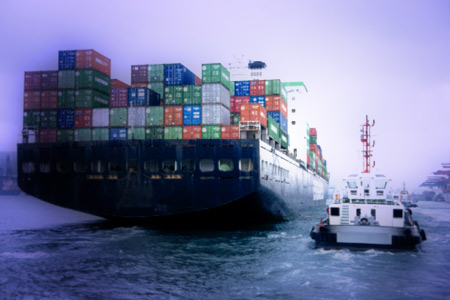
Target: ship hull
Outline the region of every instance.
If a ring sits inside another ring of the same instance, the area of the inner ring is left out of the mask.
[[[144,141],[119,141],[49,144],[18,144],[19,187],[25,192],[45,201],[68,208],[115,220],[141,220],[174,224],[178,221],[192,223],[202,220],[224,223],[260,223],[274,221],[297,215],[309,207],[325,204],[328,184],[326,180],[301,167],[299,163],[264,142],[257,140],[148,140]],[[225,162],[231,165],[231,169],[220,169],[219,164]]]

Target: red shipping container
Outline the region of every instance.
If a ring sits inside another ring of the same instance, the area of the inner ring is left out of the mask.
[[[41,129],[39,133],[39,142],[44,143],[55,143],[57,140],[57,129]]]
[[[39,91],[25,91],[24,94],[24,110],[35,109],[40,109],[40,102],[41,92]]]
[[[147,89],[148,85],[147,83],[133,83],[132,82],[131,87],[146,87]]]
[[[24,90],[26,91],[39,90],[41,89],[41,72],[39,71],[35,71],[37,72],[25,72],[24,86]]]
[[[164,125],[167,126],[176,126],[183,125],[183,106],[174,106],[170,105],[172,106],[165,106],[164,111]]]
[[[240,111],[240,106],[243,104],[249,104],[250,102],[250,97],[248,96],[232,96],[234,97],[230,97],[230,112],[239,113]]]
[[[134,65],[132,66],[131,67],[131,82],[132,84],[137,83],[147,83],[148,79],[148,66],[146,65]],[[143,86],[138,86],[141,87]]]
[[[118,88],[127,88],[131,87],[127,84],[117,79],[111,79],[110,81],[110,85],[111,89]]]
[[[267,114],[266,110],[263,106],[258,103],[253,103],[249,104],[245,104],[241,105],[241,112],[240,110],[241,118],[241,122],[260,122],[262,127],[267,127]]]
[[[221,125],[221,139],[239,139],[239,125]]]
[[[195,79],[194,84],[197,85],[202,85],[202,81],[199,77],[195,75]]]
[[[254,80],[250,81],[250,95],[252,96],[265,95],[265,80]]]
[[[90,108],[81,108],[79,109],[75,109],[75,128],[91,128],[92,126],[92,109]]]
[[[182,138],[185,139],[201,139],[202,137],[201,132],[202,134],[202,130],[201,126],[183,126],[183,131]]]
[[[58,88],[58,71],[42,71],[41,74],[41,89],[44,90],[57,90]]]
[[[309,131],[309,135],[312,136],[317,136],[317,132],[315,128],[310,128]]]
[[[57,109],[58,97],[58,91],[56,90],[52,90],[54,91],[42,91],[41,94],[41,103],[40,108],[43,109]]]
[[[86,50],[76,50],[75,69],[94,69],[110,77],[111,71],[111,60],[103,55],[92,49]]]
[[[118,87],[120,88],[112,88],[110,91],[110,107],[124,107],[128,106],[128,88]]]

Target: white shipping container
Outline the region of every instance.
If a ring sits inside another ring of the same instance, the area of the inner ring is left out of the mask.
[[[93,108],[92,125],[94,127],[108,127],[109,125],[109,108]]]
[[[230,125],[230,113],[229,109],[224,106],[220,104],[205,104],[203,105],[202,106],[202,124],[205,125]]]
[[[145,107],[129,107],[128,110],[128,126],[131,127],[144,127],[145,125]]]
[[[227,108],[229,109],[230,107],[230,92],[221,84],[203,84],[202,87],[202,104],[221,104]]]

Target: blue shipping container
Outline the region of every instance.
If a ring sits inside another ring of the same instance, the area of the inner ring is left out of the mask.
[[[181,64],[170,64],[168,65],[164,65],[165,85],[170,85],[168,86],[177,85],[194,85],[195,83],[195,76],[193,72],[192,72]]]
[[[60,129],[67,129],[74,128],[74,109],[58,109],[57,114],[57,127]]]
[[[58,54],[59,59],[58,64],[58,69],[61,70],[70,70],[75,69],[76,51],[74,50],[71,50],[67,51],[59,51],[59,56]]]
[[[264,107],[265,107],[265,96],[251,96],[250,99],[250,103],[258,103]]]
[[[147,88],[141,87],[139,88],[129,88],[128,91],[128,102],[129,106],[159,106],[160,104],[160,98],[161,100],[159,93],[156,92]]]
[[[127,128],[111,128],[110,131],[110,140],[127,140]]]
[[[250,94],[250,81],[236,81],[235,84],[235,96],[249,96]]]
[[[183,108],[183,125],[201,125],[201,120],[202,120],[201,116],[201,112],[202,110],[201,105],[185,105]]]
[[[270,116],[274,121],[278,123],[281,129],[286,133],[288,133],[288,125],[286,117],[280,112],[278,111],[273,111],[271,112],[267,112],[268,116]]]

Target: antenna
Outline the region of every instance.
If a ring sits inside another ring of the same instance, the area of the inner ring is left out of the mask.
[[[361,137],[361,141],[363,144],[363,173],[370,173],[372,152],[371,148],[375,146],[375,141],[374,141],[372,146],[371,145],[371,127],[375,126],[375,121],[374,119],[372,125],[370,125],[369,120],[367,114],[366,116],[366,120],[364,124],[360,126],[362,126],[361,133],[362,131]],[[375,165],[375,161],[372,167],[372,169]]]

